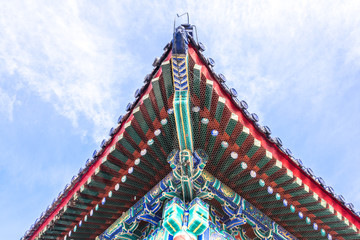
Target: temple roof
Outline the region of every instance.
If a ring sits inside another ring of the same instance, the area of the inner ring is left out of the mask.
[[[214,61],[202,54],[204,47],[189,36],[188,54],[189,70],[194,148],[205,150],[209,157],[205,170],[228,186],[296,237],[302,239],[318,239],[330,236],[334,239],[360,239],[360,217],[354,210],[352,204],[348,204],[308,168],[304,167],[301,161],[293,157],[290,150],[283,148],[280,138],[272,138],[270,128],[259,125],[257,115],[248,113],[246,102],[238,100],[236,90],[228,87],[224,76],[213,71]],[[163,55],[153,62],[154,70],[144,78],[144,86],[135,92],[135,102],[127,104],[125,116],[119,116],[118,125],[111,129],[109,139],[102,142],[100,150],[94,152],[93,157],[51,205],[25,234],[23,239],[55,239],[71,235],[71,239],[93,239],[99,235],[167,175],[172,171],[166,159],[172,150],[178,148],[174,122],[173,105],[174,90],[170,60],[172,43],[165,46]]]

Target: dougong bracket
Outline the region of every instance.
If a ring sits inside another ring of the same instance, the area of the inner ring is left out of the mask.
[[[173,170],[173,174],[175,178],[180,181],[183,195],[183,201],[191,201],[194,197],[194,191],[196,186],[194,186],[196,180],[200,177],[208,159],[208,157],[204,151],[199,149],[192,153],[188,150],[179,151],[175,150],[169,155],[167,161],[169,162],[170,166]]]

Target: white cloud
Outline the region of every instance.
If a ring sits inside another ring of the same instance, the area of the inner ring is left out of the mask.
[[[229,84],[237,89],[242,97],[249,101],[252,111],[259,112],[263,104],[277,104],[292,95],[308,96],[308,104],[319,107],[332,91],[338,88],[339,83],[334,81],[332,76],[335,64],[334,59],[339,50],[344,51],[346,64],[359,64],[360,49],[359,16],[360,4],[355,3],[329,2],[315,3],[308,1],[297,2],[269,1],[260,3],[235,1],[227,2],[213,1],[178,3],[168,3],[164,1],[144,3],[130,1],[121,3],[113,2],[100,4],[65,1],[60,4],[55,3],[51,5],[38,2],[26,3],[2,2],[0,21],[0,60],[4,63],[0,69],[10,74],[19,74],[22,79],[21,85],[38,94],[45,100],[51,102],[60,113],[70,119],[75,126],[79,126],[79,119],[83,117],[93,123],[96,138],[113,124],[112,114],[118,106],[116,101],[124,100],[122,87],[130,83],[125,81],[139,69],[144,67],[136,64],[144,54],[134,52],[134,38],[150,40],[160,37],[153,34],[164,33],[169,41],[171,37],[172,19],[176,12],[181,13],[180,9],[190,12],[190,21],[198,26],[200,39],[208,45],[207,55],[212,55],[217,62],[216,71],[224,72],[229,80]]]
[[[333,2],[293,1],[276,1],[254,2],[232,1],[223,2],[215,1],[214,2],[188,3],[193,12],[192,17],[198,26],[200,38],[209,46],[206,54],[211,54],[217,62],[216,70],[224,72],[229,81],[229,85],[233,86],[249,101],[251,109],[256,111],[272,104],[276,105],[296,95],[300,95],[308,102],[304,103],[313,106],[314,112],[318,111],[330,95],[334,93],[346,80],[340,82],[332,76],[340,70],[336,61],[346,61],[350,64],[354,62],[359,63],[360,35],[360,18],[358,14],[360,10],[360,3],[337,1]],[[345,55],[343,60],[339,54]]]
[[[16,96],[9,96],[5,91],[0,88],[0,115],[4,115],[9,121],[12,121],[13,119],[13,114],[14,104],[16,104]]]
[[[2,31],[0,38],[0,61],[4,63],[0,70],[11,75],[18,74],[21,82],[22,87],[34,92],[47,101],[53,104],[59,113],[70,119],[75,126],[79,127],[79,119],[83,117],[94,124],[94,131],[93,136],[97,139],[106,132],[109,127],[114,124],[111,113],[115,111],[118,100],[122,100],[122,91],[119,85],[120,81],[126,82],[126,80],[131,73],[128,68],[135,70],[134,57],[131,53],[127,52],[126,47],[120,46],[115,40],[105,29],[96,26],[96,19],[89,19],[84,15],[86,10],[84,5],[71,1],[66,1],[54,6],[37,3],[21,3],[7,2],[2,4],[0,20],[0,27]],[[81,132],[87,130],[80,127]]]

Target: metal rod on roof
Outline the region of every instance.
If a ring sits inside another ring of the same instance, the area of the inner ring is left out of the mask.
[[[195,28],[196,38],[197,44],[199,44],[198,38],[197,29],[196,25],[193,25],[191,26]]]
[[[189,25],[189,16],[188,12],[186,12],[180,15],[178,13],[177,16],[178,18],[184,16],[186,13],[187,17],[187,21]]]
[[[184,13],[180,15],[178,14],[175,15],[178,16],[174,18],[174,31],[175,33],[176,19],[177,18],[179,18],[185,15],[186,13],[187,17],[187,22],[189,25],[189,13],[187,12]]]

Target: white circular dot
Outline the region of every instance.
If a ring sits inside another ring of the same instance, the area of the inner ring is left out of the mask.
[[[223,141],[222,140],[221,145],[223,148],[227,148],[229,145],[226,141]]]
[[[204,124],[208,124],[209,123],[209,119],[205,118],[202,118],[201,122]]]
[[[200,111],[200,107],[196,106],[195,105],[192,109],[193,112],[199,112]]]
[[[161,134],[161,130],[160,129],[156,129],[154,132],[155,137],[156,136],[159,136]]]
[[[235,152],[231,152],[231,156],[233,159],[237,159],[238,158],[238,154]]]
[[[217,136],[218,135],[218,131],[214,129],[214,130],[211,131],[211,135],[213,136]]]
[[[256,172],[253,170],[250,171],[250,176],[253,178],[257,177],[256,176]]]
[[[242,162],[241,165],[242,169],[247,169],[247,164],[244,162]]]
[[[138,197],[134,196],[134,200],[138,199],[136,198]]]
[[[102,205],[104,205],[106,201],[106,198],[104,197],[101,202]]]
[[[114,189],[116,190],[114,191],[118,191],[120,186],[119,184],[120,183],[116,184]]]
[[[147,150],[146,149],[142,149],[140,153],[142,157],[143,156],[147,153]]]
[[[269,194],[273,194],[273,188],[270,186],[268,186],[267,190]]]
[[[147,143],[150,147],[154,142],[154,140],[153,139],[149,139]]]
[[[171,108],[167,110],[168,114],[173,114],[174,111],[173,108]]]
[[[123,177],[122,175],[121,182],[125,182],[127,178],[125,174]]]
[[[161,122],[162,125],[166,125],[168,121],[166,120],[168,119],[162,119]]]
[[[316,230],[318,230],[318,226],[315,222],[313,225],[313,229]]]
[[[283,205],[286,206],[288,205],[288,202],[285,198],[283,201]]]
[[[139,165],[141,160],[138,158],[135,160],[135,165]]]
[[[133,167],[130,167],[128,170],[129,175],[130,174],[133,173],[133,169],[134,171]]]
[[[90,216],[92,216],[94,211],[93,208],[90,212]]]

